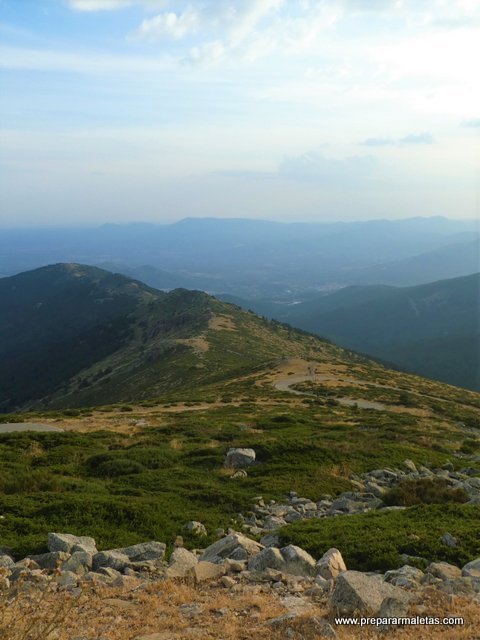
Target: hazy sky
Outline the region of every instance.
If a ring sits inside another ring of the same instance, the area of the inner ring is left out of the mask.
[[[101,223],[137,220],[169,222],[187,216],[257,217],[281,220],[341,220],[432,215],[466,218],[478,215],[480,119],[480,1],[474,0],[177,0],[0,0],[0,76],[1,80],[0,225]]]

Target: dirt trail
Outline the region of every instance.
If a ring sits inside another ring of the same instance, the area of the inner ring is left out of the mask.
[[[300,359],[293,359],[286,362],[283,368],[295,370],[285,377],[277,378],[272,384],[277,390],[289,392],[296,395],[317,397],[315,393],[301,391],[290,388],[294,385],[304,382],[323,382],[332,381],[337,382],[339,378],[339,374],[329,373],[317,373],[316,370],[318,363],[304,361]],[[378,402],[343,396],[334,398],[340,404],[346,406],[357,406],[364,409],[372,409],[382,411],[387,411],[392,409],[388,406]],[[359,381],[354,378],[350,378],[342,375],[342,382],[358,385]],[[303,368],[303,372],[297,374],[299,368]]]

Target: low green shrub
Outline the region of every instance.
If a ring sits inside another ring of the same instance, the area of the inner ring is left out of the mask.
[[[386,494],[383,499],[387,505],[410,506],[421,504],[463,503],[469,500],[468,494],[461,488],[452,487],[445,478],[433,478],[406,479],[397,486],[389,490]]]
[[[318,560],[330,547],[337,547],[341,552],[348,568],[364,571],[385,571],[405,564],[401,557],[402,554],[424,558],[424,564],[434,561],[444,561],[460,566],[480,556],[480,538],[478,534],[478,524],[480,517],[480,506],[447,504],[448,505],[420,505],[403,510],[386,512],[378,511],[357,515],[307,520],[286,526],[280,532],[282,544],[295,544],[305,549]],[[444,544],[441,539],[446,531],[457,538],[460,544],[453,548]]]

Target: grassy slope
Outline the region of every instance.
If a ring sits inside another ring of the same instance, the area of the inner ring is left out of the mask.
[[[236,513],[248,510],[256,494],[279,500],[291,489],[315,500],[326,492],[334,494],[350,488],[349,475],[379,467],[399,465],[407,457],[432,467],[450,460],[458,467],[469,465],[471,457],[479,454],[480,400],[478,394],[392,371],[282,325],[271,323],[195,292],[177,291],[172,295],[144,302],[150,313],[137,321],[128,346],[84,371],[56,402],[61,406],[101,404],[115,392],[120,405],[77,410],[51,411],[3,417],[49,423],[70,428],[75,432],[0,434],[0,546],[9,546],[19,555],[44,548],[47,531],[54,529],[95,536],[102,548],[155,538],[172,543],[186,521],[197,518],[207,525],[211,542],[216,527],[235,525]],[[332,380],[307,384],[310,396],[300,397],[272,388],[272,369],[291,366],[287,356],[302,356],[316,362],[320,370],[334,372]],[[250,470],[247,478],[232,481],[221,465],[230,446],[253,446],[260,462]],[[334,397],[368,398],[385,404],[385,410],[373,411],[339,405]],[[391,545],[392,530],[388,526],[368,552],[380,554],[384,544]],[[460,559],[480,552],[472,544],[469,532],[458,551]],[[401,552],[401,536],[395,549],[389,548],[389,562]],[[438,558],[438,548],[429,542],[426,553]],[[426,507],[426,521],[438,519],[431,507]],[[340,518],[336,526],[350,528],[350,518]],[[111,366],[112,380],[100,383],[108,374],[97,375]],[[141,395],[144,399],[127,406],[123,400]],[[465,517],[465,532],[475,526]],[[187,537],[188,545],[198,545],[200,541]],[[317,532],[311,533],[311,545],[316,544]]]
[[[61,425],[65,422],[77,432],[0,435],[0,512],[6,517],[0,521],[0,544],[12,547],[17,554],[43,549],[47,531],[54,529],[95,536],[102,548],[153,538],[172,543],[186,521],[197,518],[206,524],[212,541],[215,528],[235,525],[236,513],[248,511],[256,494],[279,500],[291,489],[316,500],[324,493],[334,494],[350,488],[349,474],[399,464],[407,457],[432,467],[451,459],[458,468],[470,462],[454,457],[455,452],[468,451],[469,456],[480,453],[480,443],[475,428],[480,416],[478,395],[437,384],[392,372],[368,363],[351,366],[363,380],[384,380],[399,390],[389,390],[397,404],[391,411],[370,411],[332,404],[329,399],[299,398],[273,389],[261,370],[256,375],[171,394],[136,406],[109,407],[73,412],[27,415],[26,419]],[[254,446],[260,463],[251,469],[247,478],[232,481],[221,465],[230,446]],[[401,390],[406,388],[418,406],[414,408],[397,406]],[[384,531],[371,551],[381,550],[385,537],[391,546],[391,528]],[[461,544],[459,554],[473,554],[471,543]],[[349,527],[350,518],[338,519],[338,527]],[[188,544],[198,545],[199,541],[187,537]],[[430,557],[439,557],[433,544]],[[390,559],[396,554],[389,547]],[[475,525],[466,523],[467,531]]]

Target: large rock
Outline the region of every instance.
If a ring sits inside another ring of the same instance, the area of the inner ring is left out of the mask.
[[[316,562],[316,574],[330,581],[334,579],[341,573],[347,571],[347,567],[339,550],[335,548],[331,548]]]
[[[248,571],[263,571],[268,568],[277,569],[278,571],[282,571],[285,563],[285,561],[280,549],[272,547],[268,547],[252,557],[248,563]]]
[[[76,551],[66,560],[62,563],[61,567],[62,571],[66,571],[74,573],[78,575],[83,575],[87,573],[92,567],[93,560],[93,556],[89,553],[82,551]]]
[[[424,576],[424,572],[415,567],[408,565],[401,566],[401,568],[387,571],[384,576],[385,581],[399,587],[408,588],[415,588],[419,586]]]
[[[426,572],[441,580],[448,580],[457,578],[461,576],[462,574],[461,570],[457,567],[448,563],[442,562],[434,562],[427,567]]]
[[[370,576],[360,572],[350,570],[339,575],[336,581],[331,600],[331,606],[334,611],[341,615],[353,615],[357,613],[367,613],[373,615],[378,613],[385,598],[393,598],[400,602],[410,602],[410,597],[406,592],[399,588],[384,582],[379,576]]]
[[[466,564],[463,568],[461,574],[465,577],[480,578],[480,558],[478,558]]]
[[[61,551],[52,552],[31,556],[30,555],[30,559],[37,563],[38,566],[42,569],[50,570],[54,570],[70,557],[68,553]]]
[[[193,574],[194,568],[198,563],[198,558],[191,552],[184,548],[176,548],[171,556],[169,566],[166,571],[166,575],[171,578],[175,577],[182,578]]]
[[[151,541],[149,542],[141,543],[122,548],[115,549],[114,551],[116,551],[127,556],[131,562],[138,562],[162,559],[165,555],[166,545],[167,544],[155,541]]]
[[[272,547],[266,548],[256,555],[252,557],[248,564],[249,571],[262,571],[268,568],[275,569],[284,573],[305,576],[311,576],[315,575],[315,560],[305,550],[293,545],[289,545],[281,549],[277,549]]]
[[[229,558],[237,560],[245,560],[259,553],[264,547],[256,541],[250,539],[239,533],[234,533],[228,535],[214,543],[205,549],[199,560],[217,563],[221,563],[224,559]]]
[[[62,551],[68,553],[72,553],[76,551],[84,551],[93,555],[97,552],[96,543],[93,538],[85,536],[76,536],[71,534],[55,533],[48,533],[48,540],[47,545],[50,552]]]
[[[249,466],[255,462],[256,456],[255,451],[250,448],[231,448],[227,453],[225,459],[224,466],[227,467],[237,469],[241,469]]]
[[[315,561],[313,557],[300,547],[293,545],[288,545],[280,550],[285,561],[285,572],[295,575],[310,576],[315,575]]]
[[[223,565],[217,564],[210,562],[204,561],[200,561],[193,568],[195,579],[198,582],[203,582],[203,581],[216,579],[226,574],[226,570]]]
[[[107,550],[98,553],[93,556],[93,561],[92,565],[94,572],[101,568],[110,568],[120,572],[131,565],[131,562],[128,556],[117,550]]]
[[[480,593],[480,580],[470,577],[464,576],[446,580],[438,584],[437,587],[440,590],[453,595],[474,596],[478,593]]]
[[[8,568],[14,565],[14,561],[10,555],[6,554],[0,554],[0,568]]]

